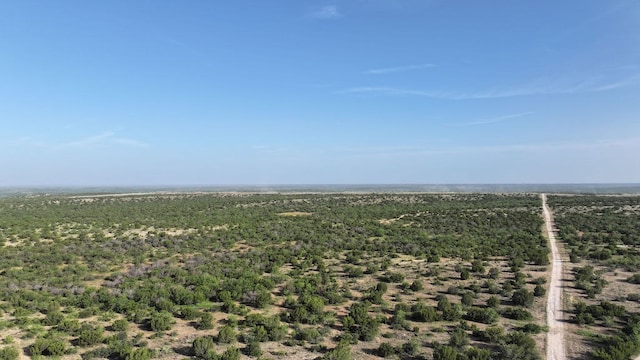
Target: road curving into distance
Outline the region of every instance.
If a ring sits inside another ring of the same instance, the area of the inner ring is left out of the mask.
[[[564,325],[562,321],[563,316],[562,301],[562,260],[556,242],[556,238],[553,229],[553,222],[550,210],[547,204],[546,194],[541,194],[545,227],[549,241],[552,254],[552,265],[546,311],[547,315],[547,324],[549,328],[547,335],[546,348],[546,360],[566,360],[566,354],[563,329]]]

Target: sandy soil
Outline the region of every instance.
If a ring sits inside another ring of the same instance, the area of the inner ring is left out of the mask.
[[[292,212],[286,212],[280,213],[277,215],[284,216],[294,217],[301,216],[310,216],[314,214],[310,212],[304,212],[294,211]]]
[[[566,360],[564,338],[562,303],[562,259],[556,243],[556,239],[553,230],[553,223],[550,211],[546,201],[546,194],[541,194],[546,229],[550,244],[552,253],[552,268],[547,303],[547,322],[549,329],[547,336],[547,343],[546,360]]]

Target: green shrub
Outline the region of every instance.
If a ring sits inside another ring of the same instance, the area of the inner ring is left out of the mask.
[[[149,360],[153,358],[154,357],[154,353],[151,349],[147,348],[138,348],[128,353],[126,357],[125,356],[125,360]]]
[[[491,360],[493,357],[493,353],[488,349],[479,348],[473,347],[469,347],[465,352],[466,359],[473,360]]]
[[[384,342],[379,345],[379,346],[377,350],[377,354],[382,357],[389,357],[395,355],[396,351],[395,347],[388,343]]]
[[[488,272],[487,277],[491,279],[497,279],[500,273],[500,269],[496,267],[491,267]]]
[[[500,344],[499,353],[501,358],[513,360],[539,360],[541,357],[536,348],[535,340],[525,333],[516,331],[509,334],[504,338],[504,342]]]
[[[482,274],[484,274],[485,270],[485,268],[483,262],[480,260],[474,260],[472,263],[471,267],[471,271]]]
[[[632,301],[636,302],[640,301],[640,294],[637,293],[627,294],[627,299],[628,301]]]
[[[77,345],[82,347],[94,345],[99,343],[103,341],[104,330],[100,327],[94,327],[88,324],[83,324],[81,328],[79,329],[78,334]]]
[[[425,304],[424,302],[420,301],[418,303],[414,304],[411,308],[412,313],[411,318],[416,321],[425,322],[431,322],[436,321],[440,319],[440,317],[434,308]]]
[[[56,327],[55,327],[58,331],[71,335],[75,335],[78,330],[80,330],[81,326],[81,325],[78,320],[74,319],[69,319],[65,318],[65,319],[58,323]]]
[[[533,319],[533,315],[527,310],[523,308],[517,307],[508,307],[503,310],[502,315],[505,317],[516,320],[531,320]]]
[[[469,320],[476,322],[487,324],[492,324],[498,321],[499,315],[493,308],[481,308],[473,307],[468,310],[466,317]]]
[[[134,349],[133,344],[126,339],[127,337],[125,333],[119,333],[114,336],[107,339],[108,346],[110,357],[115,357],[118,359],[124,360]]]
[[[237,336],[236,332],[234,328],[228,325],[224,325],[220,330],[217,337],[217,342],[221,344],[226,344],[235,342]]]
[[[593,316],[589,313],[580,313],[575,315],[574,319],[577,323],[581,325],[590,324],[594,324],[595,320]]]
[[[405,275],[401,273],[391,272],[390,271],[387,275],[387,279],[392,283],[400,283],[405,280]]]
[[[109,347],[105,346],[101,347],[99,347],[90,351],[86,352],[81,355],[82,360],[88,360],[97,358],[101,358],[103,359],[107,358],[112,357],[112,352]]]
[[[215,345],[213,339],[209,336],[204,336],[202,337],[198,337],[193,340],[192,345],[192,353],[196,358],[203,359],[210,359],[211,354],[215,354]]]
[[[157,332],[165,331],[170,330],[174,322],[172,314],[166,311],[162,311],[156,313],[152,315],[151,319],[149,321],[149,325],[152,331]]]
[[[64,354],[66,349],[66,345],[65,341],[59,338],[45,338],[39,337],[29,348],[29,354],[32,356],[44,355],[49,356],[59,356]]]
[[[539,325],[534,323],[527,323],[522,327],[522,331],[526,333],[533,334],[537,334],[541,332],[542,332],[543,328]]]
[[[228,347],[219,358],[221,360],[238,360],[241,358],[241,354],[240,350],[233,346]]]
[[[196,327],[201,330],[212,329],[213,327],[213,316],[210,312],[205,312],[200,315],[200,318],[197,323]]]
[[[497,296],[493,295],[489,297],[487,301],[487,306],[491,308],[497,308],[500,304],[500,300]]]
[[[410,326],[406,318],[407,315],[405,311],[401,310],[396,310],[394,313],[393,317],[391,318],[389,323],[392,328],[396,330],[400,330],[403,329],[408,330]]]
[[[321,359],[324,360],[351,360],[351,349],[348,343],[344,342],[340,342],[337,347],[324,354]]]
[[[296,340],[307,341],[314,343],[318,343],[322,338],[322,336],[319,331],[315,328],[300,328],[295,331],[294,337]]]
[[[261,356],[263,352],[262,352],[261,348],[260,343],[256,341],[253,341],[248,343],[245,349],[245,353],[247,356],[256,357],[256,358]]]
[[[484,331],[480,331],[478,335],[480,339],[486,342],[493,343],[495,344],[501,342],[505,335],[504,327],[496,326],[488,326]]]
[[[469,279],[470,275],[470,274],[469,270],[465,268],[460,273],[460,278],[461,280],[465,280]]]
[[[634,284],[640,284],[640,273],[635,273],[637,274],[634,274],[628,278],[627,277],[627,282]]]
[[[113,331],[120,332],[125,332],[128,330],[129,326],[129,322],[125,319],[118,319],[113,322],[111,328]]]
[[[59,324],[64,319],[64,315],[59,311],[52,311],[54,312],[49,312],[46,316],[42,321],[42,324],[46,326],[54,326]]]
[[[424,287],[423,283],[419,280],[415,280],[410,286],[409,288],[413,291],[421,291],[425,288]]]
[[[456,327],[449,340],[449,345],[455,348],[459,349],[469,344],[469,339],[468,335],[462,328],[458,327]]]
[[[468,291],[464,293],[461,298],[461,304],[465,306],[472,306],[473,304],[474,294],[471,292]]]
[[[433,360],[457,360],[459,355],[457,349],[453,347],[445,345],[436,344],[434,348],[433,355]]]
[[[531,307],[533,305],[534,297],[533,293],[532,293],[528,290],[524,288],[517,290],[513,293],[511,300],[512,301],[514,305],[527,307]]]
[[[458,304],[453,304],[445,308],[442,312],[442,318],[446,321],[456,321],[461,319],[463,314],[461,306]]]
[[[402,354],[406,355],[411,356],[415,355],[418,352],[419,346],[418,342],[414,339],[412,339],[402,344],[401,349]]]
[[[257,325],[252,329],[251,333],[253,337],[254,342],[265,342],[269,340],[269,333],[265,328],[265,327],[261,325]]]
[[[184,306],[180,308],[180,314],[184,320],[194,320],[198,318],[200,314],[200,312],[193,306]]]
[[[7,347],[0,349],[0,360],[15,360],[19,358],[19,351],[16,347],[12,346],[8,347]]]
[[[640,344],[633,337],[619,336],[609,336],[602,339],[599,349],[595,349],[592,353],[593,358],[597,360],[627,360],[640,351]]]

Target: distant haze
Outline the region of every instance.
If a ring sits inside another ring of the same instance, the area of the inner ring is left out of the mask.
[[[204,192],[210,193],[221,192],[278,193],[399,193],[407,192],[426,193],[532,193],[587,194],[640,194],[640,184],[449,184],[375,185],[367,184],[311,185],[237,185],[215,186],[194,186],[182,187],[178,186],[146,187],[135,186],[125,187],[36,187],[30,188],[8,187],[0,188],[0,197],[34,195],[59,195],[80,194],[84,195],[135,194],[189,193]]]

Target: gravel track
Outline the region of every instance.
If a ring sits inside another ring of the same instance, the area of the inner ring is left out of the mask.
[[[547,334],[546,349],[546,360],[566,360],[566,354],[564,336],[564,332],[562,301],[562,259],[556,244],[556,238],[553,229],[553,221],[551,213],[546,200],[546,194],[541,194],[545,226],[551,249],[552,255],[552,265],[551,276],[548,295],[546,313],[547,311],[547,323],[549,330]]]

